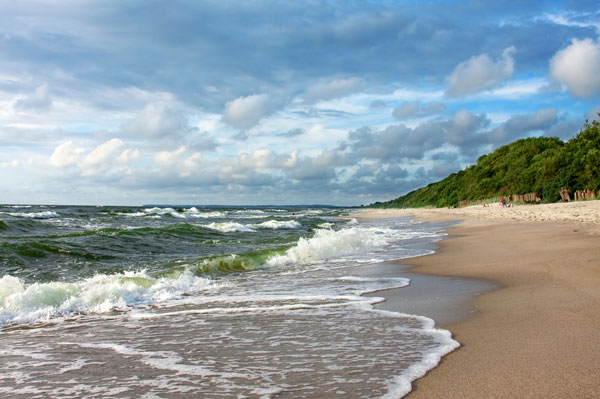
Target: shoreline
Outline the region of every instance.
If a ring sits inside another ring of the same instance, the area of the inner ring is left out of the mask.
[[[600,211],[600,200],[585,203],[555,204],[560,206],[521,206],[506,209],[480,208],[449,210],[433,209],[368,211],[358,217],[389,217],[413,215],[419,221],[444,221],[462,219],[461,223],[448,229],[449,236],[438,243],[439,249],[435,254],[400,260],[401,264],[414,265],[406,271],[417,274],[483,280],[496,284],[498,288],[470,298],[470,304],[476,311],[475,315],[454,323],[440,325],[449,330],[462,346],[442,359],[438,366],[413,383],[413,389],[406,398],[541,398],[600,398],[600,287]]]

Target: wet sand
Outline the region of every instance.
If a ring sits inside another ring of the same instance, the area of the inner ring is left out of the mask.
[[[444,326],[474,317],[478,313],[471,302],[473,297],[500,287],[489,281],[467,278],[451,277],[436,275],[428,275],[410,272],[414,268],[408,265],[416,258],[410,258],[391,263],[385,263],[369,267],[369,274],[364,274],[365,277],[373,276],[382,277],[395,277],[400,276],[410,279],[410,286],[371,293],[366,296],[381,297],[386,301],[374,305],[378,309],[425,316],[435,320],[437,326]]]
[[[599,229],[600,223],[599,200],[587,203],[561,204],[558,212],[555,207],[534,206],[503,209],[431,210],[404,210],[369,213],[363,216],[378,217],[404,216],[413,211],[420,219],[435,220],[464,219],[461,224],[449,230],[451,236],[440,243],[440,250],[437,254],[411,259],[407,262],[416,266],[410,271],[454,278],[483,279],[496,284],[501,288],[471,298],[471,305],[476,311],[475,315],[457,323],[443,324],[463,346],[444,358],[440,365],[414,384],[408,398],[600,398],[600,240]]]

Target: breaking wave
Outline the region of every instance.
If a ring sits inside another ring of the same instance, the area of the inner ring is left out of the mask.
[[[253,228],[262,229],[280,230],[285,229],[301,229],[303,226],[298,222],[294,220],[283,221],[273,220],[269,220],[264,222],[257,224],[252,225]]]
[[[342,256],[356,254],[385,245],[388,241],[385,235],[380,231],[374,229],[356,228],[346,228],[339,231],[324,229],[317,230],[314,236],[310,238],[300,238],[295,246],[287,250],[285,254],[274,256],[266,262],[270,266],[275,266],[293,263],[305,263]]]
[[[255,230],[248,226],[240,223],[234,222],[224,222],[220,223],[214,222],[206,225],[206,227],[217,231],[226,233],[237,232],[254,232]]]
[[[190,271],[184,271],[175,278],[163,277],[156,278],[149,275],[144,271],[136,271],[109,275],[99,274],[93,277],[74,283],[60,282],[36,283],[27,285],[19,278],[7,274],[0,279],[0,325],[40,322],[81,313],[103,313],[116,310],[123,310],[133,306],[148,304],[179,298],[186,294],[209,288],[216,283],[209,279],[195,275]]]
[[[3,212],[1,213],[7,214],[14,217],[19,217],[33,219],[44,219],[59,218],[60,216],[57,212],[53,211],[42,211],[40,212],[32,212],[28,213],[16,212]]]

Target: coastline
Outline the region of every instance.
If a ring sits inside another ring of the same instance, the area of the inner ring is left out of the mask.
[[[600,211],[600,200],[582,203],[519,206],[514,208],[472,207],[455,210],[437,209],[369,210],[358,217],[389,217],[413,215],[419,220],[433,221],[462,220],[460,224],[448,229],[450,236],[438,243],[439,249],[435,254],[399,261],[414,266],[408,271],[420,274],[483,280],[496,284],[499,288],[470,298],[470,304],[476,311],[475,315],[454,323],[442,324],[443,328],[450,330],[462,346],[442,359],[439,365],[413,384],[413,390],[406,398],[541,398],[600,398],[600,331]]]

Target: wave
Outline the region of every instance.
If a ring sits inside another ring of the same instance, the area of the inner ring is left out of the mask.
[[[24,217],[0,220],[0,234],[5,237],[14,235],[19,236],[35,234],[42,235],[45,237],[54,230],[54,227],[40,219],[36,219]]]
[[[265,213],[264,211],[255,209],[245,209],[243,210],[237,210],[232,212],[232,213],[240,215],[264,215]]]
[[[151,274],[146,270],[132,272],[115,269],[103,270],[99,274],[72,282],[56,281],[38,282],[28,285],[22,280],[7,273],[0,280],[0,325],[29,323],[48,320],[81,313],[104,312],[129,308],[133,306],[163,302],[207,289],[217,284],[215,278],[224,275],[247,272],[263,268],[279,267],[288,264],[304,264],[349,255],[363,254],[388,243],[387,234],[374,228],[348,227],[341,230],[316,230],[313,237],[299,239],[293,246],[287,245],[244,253],[205,257],[194,260],[177,260],[164,265]],[[191,231],[200,234],[212,234],[203,226],[185,223],[178,223],[160,228],[143,228],[130,230],[110,229],[101,229],[101,234],[158,234],[162,236],[170,233],[189,235]],[[47,243],[33,242],[19,249],[19,255],[40,257],[56,254],[65,254],[65,249],[78,250],[79,246],[56,247]],[[86,251],[66,254],[93,260],[102,255]],[[223,231],[230,228],[249,228],[244,225],[229,222],[219,226]],[[275,225],[280,228],[285,221]]]
[[[21,235],[17,235],[12,238],[40,239],[37,241],[32,241],[21,243],[9,243],[7,242],[0,244],[5,248],[25,249],[29,247],[35,249],[46,249],[50,252],[56,252],[67,253],[63,247],[53,249],[45,246],[63,245],[61,243],[52,241],[52,244],[47,244],[49,240],[57,240],[84,237],[102,236],[107,237],[137,237],[142,238],[163,237],[166,235],[179,237],[208,238],[213,238],[215,234],[213,230],[201,225],[186,223],[177,223],[164,226],[154,227],[126,227],[122,228],[112,227],[104,227],[80,231],[67,232],[58,234],[41,234],[33,229],[39,226],[32,224],[36,222],[23,220],[16,222],[6,222],[0,221],[0,231],[5,230],[9,232],[20,233],[30,233],[25,236]],[[38,234],[30,234],[36,232]]]
[[[318,225],[318,227],[322,229],[329,229],[333,227],[334,225],[334,224],[329,222],[325,222]]]
[[[388,243],[388,236],[378,229],[366,228],[347,228],[338,231],[330,230],[316,230],[314,236],[307,238],[302,237],[292,246],[284,246],[245,253],[210,257],[200,259],[192,267],[193,272],[199,275],[207,274],[243,272],[257,269],[263,266],[273,267],[294,263],[298,264],[307,263],[343,256],[360,254],[384,245]],[[225,223],[228,225],[232,224],[240,226],[228,226],[233,227],[246,226],[233,223]]]
[[[89,260],[111,259],[114,257],[106,254],[95,253],[87,250],[82,247],[82,246],[71,243],[62,244],[58,243],[40,242],[26,242],[22,243],[2,243],[0,246],[3,250],[7,250],[21,257],[32,258],[42,258],[53,255],[62,255]]]
[[[64,317],[87,313],[103,313],[119,310],[124,311],[136,306],[160,303],[190,295],[209,289],[215,289],[223,284],[213,280],[212,276],[246,272],[258,269],[265,264],[268,259],[281,254],[290,247],[262,250],[241,254],[224,255],[204,258],[175,267],[158,275],[151,275],[146,270],[117,272],[112,274],[98,274],[92,277],[73,282],[52,281],[35,283],[27,285],[22,279],[7,274],[0,278],[0,327],[8,325],[42,322]]]
[[[147,208],[143,210],[138,212],[134,212],[129,210],[124,211],[116,212],[117,215],[133,217],[152,217],[159,218],[162,216],[171,216],[177,218],[185,218],[185,215],[172,208],[164,208],[154,207],[152,208]]]
[[[220,218],[225,217],[225,213],[223,212],[218,211],[210,212],[203,212],[194,207],[193,207],[186,210],[185,211],[185,216],[189,217],[198,218]]]
[[[285,221],[273,220],[269,220],[264,222],[256,224],[250,224],[248,225],[236,222],[222,222],[220,223],[214,222],[207,225],[205,227],[221,232],[227,233],[236,232],[254,232],[258,229],[283,230],[296,230],[304,228],[299,222],[292,220]]]
[[[181,209],[152,207],[154,208],[147,208],[141,211],[136,212],[129,210],[116,212],[117,215],[135,217],[139,217],[160,218],[163,216],[168,216],[181,219],[190,218],[201,218],[205,219],[214,218],[221,218],[226,217],[226,213],[218,211],[206,212],[201,211],[194,207],[187,209]]]
[[[246,225],[235,222],[224,222],[220,223],[214,222],[204,226],[213,230],[226,233],[237,232],[255,232],[255,230],[250,227]]]
[[[285,254],[272,257],[266,262],[270,266],[279,266],[292,263],[307,263],[337,257],[362,253],[368,250],[385,245],[387,242],[386,236],[379,231],[374,229],[356,228],[346,228],[338,231],[322,229],[317,230],[314,236],[310,238],[300,238],[295,246],[287,250]]]
[[[282,230],[289,229],[287,230],[301,229],[303,226],[298,222],[294,220],[283,221],[273,220],[270,220],[257,224],[250,225],[254,228],[261,229]]]
[[[28,213],[16,212],[2,212],[3,214],[7,214],[14,217],[19,217],[31,219],[44,219],[59,218],[60,216],[57,212],[53,211],[42,211],[40,212],[32,212]]]
[[[185,216],[174,209],[172,208],[164,208],[152,207],[154,208],[150,208],[144,209],[144,213],[147,215],[160,215],[158,216],[166,215],[178,218],[185,218]]]
[[[197,275],[208,275],[236,273],[252,271],[258,269],[267,263],[270,258],[283,254],[290,246],[271,249],[267,249],[238,254],[216,256],[200,259],[194,264],[184,266],[174,270],[190,270]]]
[[[208,278],[198,276],[189,271],[180,272],[175,278],[161,277],[157,278],[150,276],[144,271],[126,272],[111,275],[99,274],[93,277],[74,283],[59,282],[37,283],[27,285],[20,279],[7,274],[0,279],[0,326],[47,321],[59,317],[70,316],[82,313],[103,313],[116,310],[125,310],[131,307],[180,298],[187,294],[216,287],[216,283]]]

